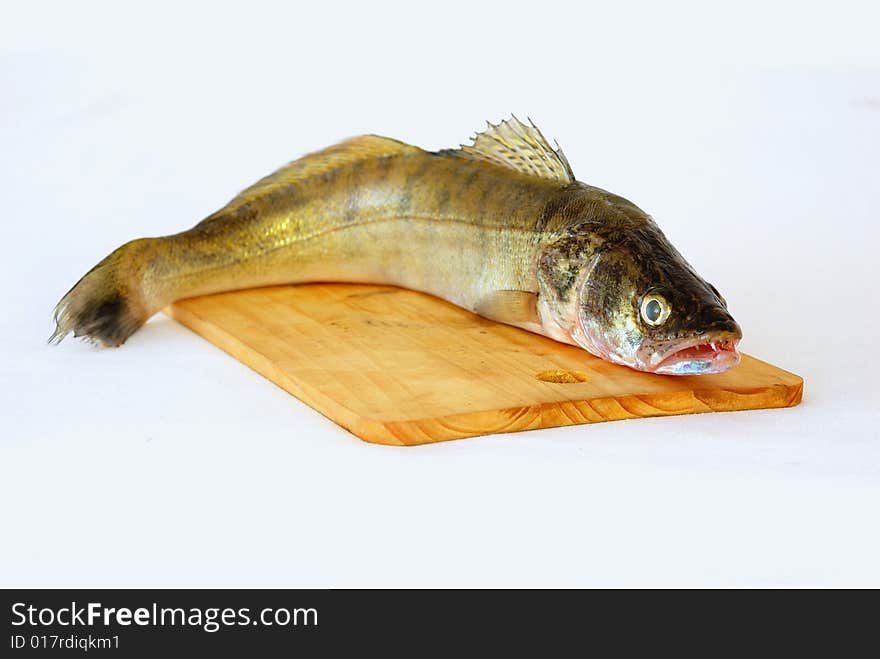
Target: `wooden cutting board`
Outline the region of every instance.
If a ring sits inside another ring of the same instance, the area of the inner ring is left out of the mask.
[[[519,329],[489,321],[432,296],[388,286],[337,284],[311,284],[246,290],[183,300],[165,309],[166,313],[365,441],[398,445],[412,445],[486,434],[641,417],[795,406],[802,400],[802,378],[746,355],[734,370],[719,375],[674,377],[641,373],[600,360],[579,349]]]

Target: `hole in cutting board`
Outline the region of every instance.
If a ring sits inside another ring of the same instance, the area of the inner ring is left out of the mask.
[[[565,384],[566,383],[577,383],[587,381],[588,377],[586,373],[579,371],[560,369],[543,371],[536,374],[535,377],[540,380],[545,382]]]

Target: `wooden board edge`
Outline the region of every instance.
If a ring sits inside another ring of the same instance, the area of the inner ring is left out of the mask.
[[[632,419],[716,412],[726,412],[784,408],[798,405],[802,399],[803,387],[801,382],[794,384],[779,384],[761,388],[740,391],[725,389],[694,391],[685,406],[682,402],[682,392],[672,392],[642,396],[638,395],[555,402],[499,410],[477,411],[437,418],[396,421],[360,418],[350,430],[364,441],[395,446],[413,446],[486,435]]]

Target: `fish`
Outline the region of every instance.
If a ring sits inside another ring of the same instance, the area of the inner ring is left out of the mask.
[[[739,364],[742,333],[718,290],[699,275],[670,242],[650,215],[623,197],[577,180],[559,144],[552,147],[535,124],[512,117],[487,127],[458,148],[429,151],[378,134],[355,137],[295,160],[249,187],[192,228],[173,235],[137,239],[120,246],[83,276],[61,299],[53,312],[56,328],[49,341],[56,344],[70,333],[102,346],[120,346],[157,311],[179,299],[253,287],[324,282],[387,284],[428,293],[490,319],[575,345],[604,360],[644,372],[666,375],[703,375],[723,372]]]

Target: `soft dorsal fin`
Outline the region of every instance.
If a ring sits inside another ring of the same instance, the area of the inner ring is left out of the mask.
[[[348,139],[319,151],[308,154],[294,161],[265,177],[245,190],[242,194],[268,190],[273,187],[286,185],[313,176],[323,174],[353,163],[369,159],[409,152],[421,152],[421,149],[390,138],[373,135],[364,135]]]
[[[222,209],[204,221],[210,220],[224,211],[234,210],[256,199],[268,196],[277,190],[282,190],[288,186],[365,160],[407,153],[423,153],[421,149],[390,138],[373,135],[364,135],[346,140],[316,152],[308,154],[286,165],[255,183],[241,192]]]
[[[536,126],[529,120],[528,126],[512,115],[510,119],[501,121],[497,126],[489,123],[487,129],[473,137],[473,145],[462,145],[459,149],[450,151],[456,155],[486,161],[509,168],[524,174],[565,183],[571,183],[576,181],[570,166],[560,147],[553,149]]]

